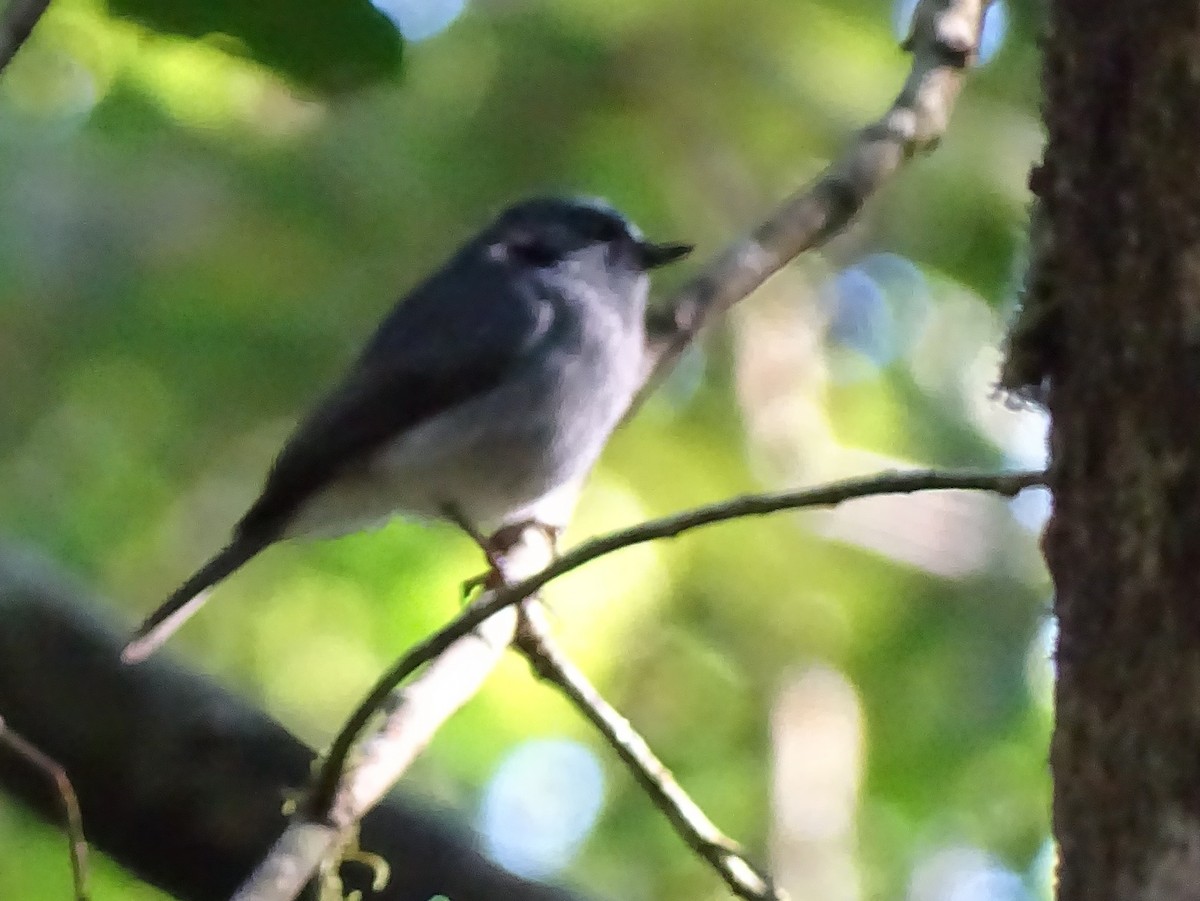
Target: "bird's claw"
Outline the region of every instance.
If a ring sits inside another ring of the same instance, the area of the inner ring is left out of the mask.
[[[464,603],[469,600],[474,593],[479,590],[490,590],[500,587],[503,583],[503,577],[498,567],[493,564],[492,568],[487,571],[463,580],[461,584],[461,598]]]
[[[464,580],[461,585],[461,598],[465,603],[478,590],[494,590],[505,586],[504,563],[505,555],[520,541],[526,529],[535,529],[545,537],[553,552],[557,555],[557,545],[562,529],[536,520],[523,521],[505,526],[486,538],[454,507],[446,506],[447,517],[465,531],[482,551],[490,567],[486,572]]]

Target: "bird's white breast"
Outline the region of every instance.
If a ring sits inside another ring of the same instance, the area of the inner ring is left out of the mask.
[[[630,401],[640,375],[643,340],[640,318],[633,329],[620,319],[620,311],[596,304],[580,314],[589,298],[574,298],[556,304],[554,330],[535,354],[495,388],[439,414],[402,434],[375,454],[366,465],[346,474],[302,506],[289,531],[290,535],[330,536],[379,525],[397,513],[423,518],[444,518],[450,504],[483,533],[527,518],[563,527],[570,516],[579,488]]]

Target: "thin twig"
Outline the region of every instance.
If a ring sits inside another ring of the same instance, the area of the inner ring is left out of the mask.
[[[31,765],[45,774],[54,786],[62,803],[65,820],[74,891],[75,901],[87,901],[88,848],[83,829],[82,815],[75,791],[63,767],[19,734],[8,727],[4,719],[0,716],[0,744],[8,748]]]
[[[686,793],[630,722],[609,704],[555,642],[541,604],[532,600],[519,606],[520,616],[515,647],[528,661],[536,673],[557,687],[596,728],[625,764],[654,804],[661,810],[687,844],[717,871],[736,896],[754,901],[782,901],[787,895],[747,860],[737,843],[725,836]]]
[[[31,34],[33,29],[49,5],[50,0],[9,0],[0,19],[0,72],[2,72]]]
[[[348,720],[334,742],[317,778],[311,803],[314,813],[320,814],[330,804],[347,757],[361,731],[384,704],[395,686],[499,611],[530,597],[552,580],[614,551],[659,539],[675,537],[691,529],[739,518],[789,510],[836,505],[849,500],[883,494],[907,493],[930,490],[986,490],[1011,497],[1027,487],[1044,484],[1046,474],[1034,471],[998,473],[919,470],[908,472],[889,472],[791,492],[745,495],[643,523],[590,540],[565,553],[537,573],[513,585],[489,593],[440,630],[412,648],[383,675]]]
[[[846,228],[867,200],[913,155],[933,149],[944,134],[967,67],[975,62],[983,17],[990,0],[922,0],[916,7],[905,48],[912,52],[911,72],[892,106],[879,120],[863,129],[847,150],[816,178],[789,198],[751,234],[722,253],[708,268],[688,282],[648,320],[648,348],[645,383],[638,403],[659,383],[702,329],[750,293],[801,253],[819,246]]]

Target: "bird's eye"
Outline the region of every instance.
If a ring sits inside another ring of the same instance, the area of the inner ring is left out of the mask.
[[[598,224],[595,232],[595,236],[598,241],[604,243],[610,243],[618,241],[623,238],[626,232],[622,225],[615,221],[608,219],[604,219]]]
[[[538,267],[548,266],[558,261],[559,256],[555,249],[547,242],[531,235],[523,235],[508,241],[508,251],[513,258],[526,264]]]

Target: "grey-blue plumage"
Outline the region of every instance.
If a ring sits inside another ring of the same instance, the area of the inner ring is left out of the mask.
[[[453,518],[483,533],[529,521],[557,529],[566,524],[582,484],[638,388],[642,371],[648,270],[686,255],[688,245],[649,243],[633,225],[609,207],[596,201],[546,198],[511,206],[390,312],[342,381],[299,426],[274,462],[261,494],[234,528],[232,540],[146,620],[122,653],[126,663],[147,657],[204,602],[210,588],[270,544],[285,538],[339,535],[375,525],[397,514],[426,518]]]

